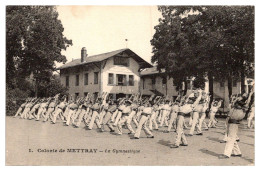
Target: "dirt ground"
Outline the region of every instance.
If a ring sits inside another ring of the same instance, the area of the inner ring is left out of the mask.
[[[163,133],[166,128],[161,128],[161,130],[153,132],[155,139],[147,139],[143,131],[139,140],[130,139],[127,129],[123,129],[124,133],[121,137],[110,133],[107,127],[106,132],[102,133],[98,132],[94,126],[94,130],[85,130],[82,123],[80,128],[67,127],[60,121],[53,125],[49,122],[45,123],[41,121],[27,120],[9,117],[6,117],[6,165],[84,165],[88,166],[93,165],[159,165],[172,165],[176,166],[205,165],[254,165],[255,145],[255,133],[253,129],[247,129],[244,120],[240,126],[238,135],[240,138],[239,146],[243,155],[242,157],[232,157],[228,159],[219,159],[219,155],[223,154],[225,144],[218,142],[223,138],[224,126],[224,119],[220,119],[217,128],[204,131],[203,137],[195,135],[187,138],[189,145],[186,147],[181,147],[177,149],[172,149],[168,146],[174,142],[176,134],[175,132]],[[188,133],[189,129],[184,132]],[[188,122],[188,117],[185,121]]]

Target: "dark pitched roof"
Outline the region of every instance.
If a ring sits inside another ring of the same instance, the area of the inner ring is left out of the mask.
[[[123,52],[126,52],[128,54],[139,63],[144,67],[151,67],[152,65],[147,62],[140,57],[131,50],[127,48],[123,49],[122,49],[109,52],[101,54],[90,56],[86,57],[84,61],[85,62],[81,62],[81,59],[76,59],[57,68],[57,70],[73,67],[86,64],[91,63],[99,62],[114,56],[119,54]]]

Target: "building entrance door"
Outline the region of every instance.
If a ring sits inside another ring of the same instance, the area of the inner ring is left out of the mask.
[[[126,94],[120,93],[118,94],[116,94],[116,99],[122,98],[126,97]]]

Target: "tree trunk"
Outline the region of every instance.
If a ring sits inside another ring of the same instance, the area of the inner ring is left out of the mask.
[[[184,82],[185,83],[184,90],[184,95],[183,93],[184,97],[187,93],[187,90],[188,84],[186,79]]]
[[[214,90],[213,83],[214,82],[212,73],[210,71],[208,75],[209,85],[209,92],[211,97],[210,100],[210,105],[211,103],[212,102],[214,97],[213,98],[214,94]]]
[[[38,97],[38,80],[36,78],[35,83],[35,97]]]
[[[241,94],[245,93],[245,75],[243,69],[241,72]]]
[[[228,93],[229,97],[232,95],[232,78],[229,74],[228,83],[228,92],[229,94]]]

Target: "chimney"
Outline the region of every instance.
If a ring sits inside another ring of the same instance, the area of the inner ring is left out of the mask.
[[[81,62],[84,62],[86,57],[87,57],[87,51],[85,47],[84,46],[81,50]]]

